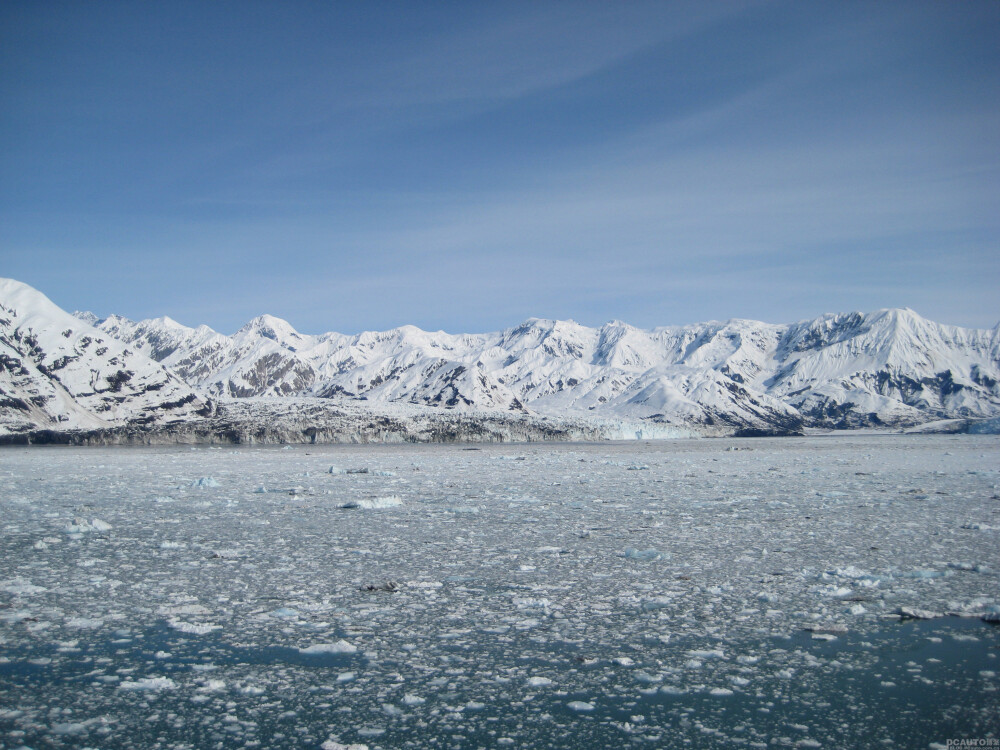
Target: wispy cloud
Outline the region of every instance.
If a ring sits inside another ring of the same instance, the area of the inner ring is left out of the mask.
[[[191,10],[106,8],[53,27],[39,10],[33,26],[13,18],[24,39],[8,35],[2,63],[14,71],[0,118],[0,250],[6,267],[57,297],[87,288],[110,311],[134,315],[163,314],[228,330],[263,310],[285,316],[304,330],[355,330],[408,323],[451,329],[493,329],[534,314],[593,323],[618,317],[646,326],[734,316],[784,320],[829,310],[905,304],[950,322],[990,324],[997,315],[1000,159],[999,9],[995,4],[939,5],[810,4],[778,1],[755,3],[532,3],[365,10],[338,4],[310,19],[280,6],[262,5],[230,33],[217,9],[213,34],[189,35]],[[126,41],[145,28],[165,29],[138,58]]]

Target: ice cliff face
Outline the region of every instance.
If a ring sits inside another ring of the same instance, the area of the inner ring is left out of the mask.
[[[165,319],[134,322],[115,317],[97,322],[100,329],[157,360],[195,386],[219,396],[299,396],[386,404],[405,403],[473,411],[485,410],[635,420],[664,425],[692,425],[725,431],[792,430],[808,427],[906,426],[943,418],[974,418],[1000,415],[1000,329],[974,330],[936,324],[907,309],[827,316],[786,326],[742,320],[643,330],[615,321],[595,329],[567,321],[530,319],[516,327],[496,333],[471,335],[424,331],[411,326],[350,336],[334,333],[311,336],[297,333],[288,322],[268,316],[257,318],[229,337],[203,327],[191,329]]]
[[[0,278],[0,434],[41,429],[98,429],[118,425],[165,425],[211,414],[210,402],[177,377],[142,354],[135,353],[112,336],[63,311],[34,289],[15,281]]]

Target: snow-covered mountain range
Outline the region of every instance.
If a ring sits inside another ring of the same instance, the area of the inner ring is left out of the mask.
[[[467,410],[529,410],[541,414],[611,416],[675,424],[752,428],[846,427],[915,424],[934,419],[995,416],[1000,409],[1000,328],[977,330],[938,325],[909,310],[890,309],[867,314],[828,315],[789,326],[742,320],[643,330],[616,321],[594,329],[568,321],[529,319],[517,327],[490,334],[449,334],[408,327],[349,336],[332,332],[312,337],[297,333],[288,322],[267,315],[254,319],[230,337],[205,327],[187,328],[167,318],[135,322],[115,316],[96,322],[99,329],[165,365],[191,384],[215,396],[299,396],[421,404]]]
[[[195,417],[209,401],[267,397],[272,404],[291,397],[377,410],[420,407],[456,414],[522,414],[593,423],[645,425],[647,435],[677,427],[713,434],[797,431],[804,428],[904,427],[947,418],[988,418],[1000,415],[1000,328],[977,330],[937,324],[905,309],[831,315],[784,326],[741,320],[642,330],[617,321],[592,329],[570,321],[530,319],[512,329],[486,334],[446,334],[406,326],[381,333],[301,335],[287,322],[264,314],[228,337],[205,326],[189,328],[167,318],[140,321],[78,313],[72,318],[25,285],[7,281],[0,288],[5,320],[0,320],[0,343],[10,351],[5,361],[42,362],[15,381],[9,364],[0,383],[6,410],[39,423],[61,413],[78,415],[71,426],[84,425],[79,409],[101,418],[152,419],[163,405],[181,400],[173,396],[154,405],[149,387],[129,399],[107,401],[109,388],[134,389],[155,373],[180,394],[184,386],[166,372],[186,382],[184,418]],[[79,366],[102,374],[74,390],[72,403],[47,399],[54,407],[40,415],[10,405],[14,400],[35,403],[18,390],[30,381],[41,394],[57,372],[48,365],[71,352]],[[33,348],[24,343],[29,329],[37,341]],[[136,373],[121,383],[117,371]],[[105,340],[89,349],[80,342]],[[133,417],[127,404],[141,405]]]
[[[101,429],[123,424],[142,425],[166,425],[205,417],[213,411],[210,400],[157,363],[66,312],[31,287],[9,279],[0,279],[0,434],[39,430]]]

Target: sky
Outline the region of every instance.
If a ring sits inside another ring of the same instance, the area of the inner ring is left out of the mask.
[[[991,328],[1000,316],[1000,2],[606,2],[316,2],[296,1],[45,2],[6,0],[0,4],[0,274],[33,285],[63,308],[138,319],[163,316],[229,333],[262,312],[285,318],[302,333],[378,331],[405,324],[452,332],[494,332],[531,317],[571,319],[592,327],[616,318],[644,328],[734,318],[790,323],[828,313],[905,306],[942,323]]]

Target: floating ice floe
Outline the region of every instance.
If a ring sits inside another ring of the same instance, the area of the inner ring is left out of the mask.
[[[895,613],[903,619],[910,619],[929,620],[939,618],[944,614],[930,610],[905,606],[900,606]]]
[[[343,744],[334,740],[328,739],[322,743],[319,750],[369,750],[369,746],[366,744],[354,743],[356,744]]]
[[[898,574],[900,578],[908,578],[925,580],[930,579],[940,578],[952,575],[952,571],[942,571],[931,569],[916,569],[909,571]]]
[[[104,619],[99,618],[70,617],[66,622],[66,627],[84,629],[94,629],[102,627],[104,623]]]
[[[320,643],[314,644],[298,649],[301,654],[308,655],[337,654],[352,654],[358,651],[357,647],[342,639],[334,643]]]
[[[865,570],[852,565],[827,571],[825,575],[856,580],[878,580],[878,577]]]
[[[166,677],[151,677],[138,680],[131,680],[123,682],[117,686],[119,690],[153,691],[166,690],[172,690],[178,687],[176,683],[171,679]]]
[[[218,692],[223,690],[226,688],[226,684],[225,680],[217,679],[208,679],[203,681],[201,686],[198,689],[199,692]]]
[[[214,477],[206,476],[207,477],[202,477],[192,482],[190,486],[201,488],[216,488],[220,486],[220,484]]]
[[[547,612],[551,604],[550,600],[546,598],[522,597],[513,597],[512,602],[518,609],[522,611],[539,610]]]
[[[575,701],[567,702],[567,707],[574,711],[581,712],[589,712],[594,710],[594,706],[591,702],[580,701]]]
[[[170,619],[167,623],[171,628],[180,632],[189,634],[202,635],[218,630],[222,629],[220,625],[201,623],[192,623],[174,619]]]
[[[235,549],[215,549],[208,558],[213,559],[234,559],[242,557],[243,555],[242,551]]]
[[[628,547],[623,551],[623,556],[628,559],[651,561],[661,559],[662,555],[659,551],[653,548],[642,550],[630,547]]]
[[[164,605],[158,608],[158,614],[165,615],[205,615],[210,614],[210,610],[199,604],[195,603],[190,604]]]
[[[830,584],[832,585],[818,586],[811,589],[815,594],[822,596],[834,598],[842,598],[850,595],[854,592],[851,588]]]
[[[725,654],[723,650],[719,649],[700,649],[698,650],[690,650],[687,652],[690,657],[701,659],[726,659]]]
[[[59,722],[52,724],[50,731],[52,734],[60,736],[81,736],[89,733],[91,726],[97,723],[101,723],[102,719],[91,719],[86,721],[76,722]]]
[[[977,563],[961,562],[950,562],[946,565],[952,569],[969,572],[984,573],[988,574],[994,572],[988,566]]]
[[[673,605],[672,596],[658,596],[642,600],[641,607],[644,611],[649,611],[667,608]]]
[[[442,588],[443,584],[439,581],[409,581],[405,584],[408,588],[421,589],[430,589],[430,590]]]
[[[376,497],[367,498],[348,501],[337,506],[342,509],[379,509],[402,506],[402,500],[399,496],[393,495],[392,496]]]
[[[0,582],[0,591],[2,591],[17,596],[30,596],[44,592],[48,590],[46,587],[34,585],[29,581],[23,578],[20,577]]]
[[[822,633],[840,635],[848,633],[848,628],[842,624],[832,623],[828,624],[817,624],[807,625],[803,627],[804,631],[815,633]],[[749,662],[743,662],[742,658],[739,660],[743,663],[751,663]]]
[[[65,527],[64,531],[70,535],[79,535],[90,532],[99,532],[108,531],[112,528],[111,524],[96,518],[90,521],[82,518],[75,518],[73,522]]]
[[[361,587],[363,591],[374,592],[378,592],[395,593],[399,591],[399,585],[394,581],[389,580],[381,584],[367,584]]]

